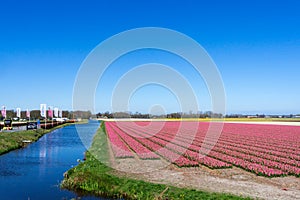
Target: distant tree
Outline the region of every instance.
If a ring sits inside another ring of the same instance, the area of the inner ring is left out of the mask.
[[[72,116],[71,116],[69,111],[65,110],[66,111],[62,111],[62,117],[65,118],[72,118]]]
[[[148,114],[144,114],[137,112],[135,113],[130,115],[131,118],[150,118],[150,115]]]
[[[102,112],[101,114],[100,112],[96,114],[96,118],[101,118],[102,116]]]
[[[109,118],[113,118],[113,114],[108,111],[106,111],[103,115],[103,117]]]
[[[12,118],[16,117],[16,112],[15,114],[14,110],[7,110],[6,113],[6,118]]]
[[[114,118],[130,118],[130,113],[124,112],[115,112],[112,114]]]
[[[178,113],[173,113],[167,114],[167,118],[176,118],[174,119],[178,118],[181,118],[182,116],[182,114],[177,112]]]
[[[89,119],[92,115],[91,111],[74,111],[69,113],[69,118],[76,118]]]
[[[265,114],[260,114],[256,116],[259,118],[265,118]]]
[[[41,110],[32,110],[30,113],[30,118],[36,120],[36,119],[40,119],[41,118],[40,111]]]
[[[222,118],[224,116],[220,113],[212,113],[211,117],[214,118]]]

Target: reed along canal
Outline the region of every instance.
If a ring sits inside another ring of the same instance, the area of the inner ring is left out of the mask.
[[[36,142],[31,144],[24,148],[16,150],[0,156],[0,200],[13,199],[50,199],[68,199],[75,198],[78,196],[71,192],[64,190],[60,190],[59,185],[63,178],[63,173],[72,167],[78,164],[77,159],[82,159],[86,150],[85,144],[90,145],[94,135],[99,126],[99,123],[95,121],[89,121],[89,124],[72,125],[61,128],[45,135]],[[84,138],[78,136],[77,129],[80,129],[80,134],[84,133]],[[85,197],[84,199],[95,199],[92,197]]]

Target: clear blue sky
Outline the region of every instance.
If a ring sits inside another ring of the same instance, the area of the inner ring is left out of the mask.
[[[141,27],[161,27],[173,29],[181,32],[193,38],[203,46],[213,59],[218,67],[223,79],[227,98],[227,113],[260,113],[281,114],[300,113],[300,11],[300,2],[296,0],[272,1],[220,1],[213,0],[205,1],[67,1],[0,1],[0,69],[1,83],[0,106],[5,105],[9,109],[22,108],[39,109],[40,102],[66,109],[72,109],[72,99],[73,85],[78,71],[82,62],[91,50],[102,41],[115,34],[129,29]],[[178,105],[169,91],[154,85],[140,89],[134,94],[130,105],[131,111],[147,112],[154,103],[165,105],[167,112],[177,111]],[[107,73],[106,81],[104,85],[99,84],[96,97],[96,110],[102,112],[110,109],[109,100],[112,86],[121,74],[117,73]],[[198,86],[196,82],[191,81],[203,110],[209,109],[209,98],[202,86]],[[140,61],[153,61],[155,51],[151,54],[141,55]],[[193,80],[193,71],[183,70],[189,80]],[[152,100],[150,94],[160,94]],[[133,56],[129,55],[127,60]]]

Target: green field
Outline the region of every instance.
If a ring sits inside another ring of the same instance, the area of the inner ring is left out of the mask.
[[[61,188],[72,190],[82,194],[93,195],[114,198],[137,199],[181,199],[245,199],[245,198],[228,194],[213,193],[186,188],[179,188],[162,184],[156,184],[134,179],[128,178],[124,176],[116,175],[115,171],[106,164],[109,160],[108,147],[106,135],[103,124],[102,122],[101,128],[99,128],[94,138],[92,146],[86,154],[86,161],[79,164],[79,165],[65,173],[65,177],[61,184]],[[96,158],[101,158],[101,163],[100,160]]]

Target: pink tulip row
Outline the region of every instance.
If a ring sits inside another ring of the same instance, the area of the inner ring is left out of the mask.
[[[133,153],[132,153],[129,149],[119,137],[112,129],[112,127],[108,124],[106,124],[106,132],[108,137],[110,141],[111,147],[115,157],[118,158],[127,158],[134,157]]]
[[[106,126],[113,126],[115,130],[119,130],[117,135],[129,144],[131,140],[135,140],[135,145],[139,145],[148,150],[179,166],[196,166],[199,164],[205,165],[211,168],[222,168],[234,165],[257,174],[267,176],[277,176],[290,174],[300,176],[300,127],[294,127],[271,125],[228,124],[225,124],[221,135],[217,142],[215,136],[207,134],[209,123],[183,122],[152,122],[150,127],[148,122],[135,122],[134,127],[131,122],[121,122],[122,126],[122,130],[118,129],[119,123],[111,122],[106,122]],[[211,150],[208,155],[202,158],[199,157],[199,150],[202,148]],[[196,136],[194,134],[197,129]]]
[[[235,148],[243,149],[245,151],[249,151],[249,152],[253,151],[254,152],[258,152],[262,154],[273,156],[281,160],[282,158],[286,158],[289,160],[295,160],[300,161],[300,156],[296,154],[296,151],[287,152],[283,152],[282,149],[278,149],[278,147],[273,149],[272,149],[265,147],[265,148],[261,146],[259,147],[258,147],[254,144],[253,144],[249,141],[250,142],[246,145],[237,143],[238,142],[237,140],[233,141],[228,140],[226,141],[219,141],[218,143],[223,145],[226,146],[231,146]]]
[[[223,132],[227,134],[228,133],[232,133],[236,136],[240,138],[245,138],[247,142],[248,140],[252,140],[257,142],[257,144],[263,145],[267,143],[269,148],[269,146],[277,148],[279,144],[280,148],[288,149],[292,150],[299,147],[300,138],[299,133],[299,127],[293,126],[266,125],[262,125],[240,124],[226,124],[224,127]]]
[[[112,131],[116,132],[114,133],[121,137],[124,142],[137,154],[139,158],[144,159],[159,159],[160,157],[156,154],[144,146],[139,142],[132,137],[121,130],[116,126],[111,126],[111,124],[107,125],[112,127],[111,131]]]
[[[275,169],[262,165],[239,158],[224,154],[223,153],[222,158],[225,159],[234,165],[241,168],[254,173],[258,175],[269,176],[269,177],[274,176],[279,176],[286,175],[287,173],[281,170],[277,169]],[[216,153],[215,152],[211,152],[212,155],[216,155]]]
[[[288,173],[284,171],[288,171],[292,174],[295,174],[299,172],[294,169],[298,169],[296,168],[288,165],[284,165],[280,167],[274,164],[270,167],[266,165],[267,166],[256,163],[262,160],[256,161],[256,156],[251,159],[247,158],[249,159],[244,158],[240,155],[235,152],[233,152],[232,156],[228,156],[231,154],[227,151],[226,153],[222,149],[221,153],[215,149],[214,147],[207,157],[202,158],[206,160],[216,158],[213,160],[219,160],[219,162],[214,162],[211,164],[207,164],[199,162],[199,163],[203,164],[211,168],[224,168],[232,166],[229,163],[260,175],[271,176],[279,176],[287,174]],[[194,150],[192,151],[188,151],[191,152],[194,156],[199,156],[199,152],[200,148],[199,146],[192,145],[188,148]],[[224,163],[228,161],[227,165],[218,165],[218,163]],[[288,167],[283,171],[276,168],[280,168],[284,168],[282,167]],[[192,158],[193,160],[193,156],[188,156]],[[267,163],[270,165],[271,161]],[[210,167],[213,164],[214,167]]]
[[[279,169],[286,172],[290,174],[293,174],[299,176],[299,172],[300,170],[298,161],[289,159],[288,158],[278,157],[273,156],[265,153],[256,152],[252,152],[246,151],[246,154],[243,149],[239,148],[232,148],[229,146],[224,145],[220,145],[218,142],[213,149],[213,151],[217,151],[216,150],[225,154],[232,155],[234,155],[239,158],[244,158],[244,160],[246,160],[266,166],[276,169]],[[216,158],[226,161],[227,160],[222,159],[220,155]],[[199,150],[201,145],[199,145],[199,148],[194,148],[195,151]],[[197,139],[192,143],[195,144]],[[208,146],[210,145],[214,145],[212,144],[208,144]]]
[[[180,147],[176,146],[170,146],[168,142],[160,139],[156,137],[149,137],[149,135],[144,133],[145,132],[138,132],[138,133],[131,129],[132,130],[128,129],[124,132],[130,132],[131,135],[135,135],[137,139],[142,144],[168,161],[180,167],[198,166],[200,164],[197,162],[189,159],[183,156],[179,152],[181,151],[185,153],[186,149],[181,149]],[[177,149],[178,150],[172,149],[172,147]]]
[[[247,159],[254,162],[255,161],[271,167],[284,170],[291,174],[299,175],[300,165],[298,161],[282,157],[278,157],[265,153],[258,152],[242,149],[244,148],[233,147],[229,145],[221,144],[219,142],[216,144],[206,143],[207,146],[214,146],[213,150],[216,151],[231,155],[234,155],[238,157],[249,158]],[[203,143],[198,142],[201,144],[195,147],[199,147],[199,149],[192,149],[198,151],[199,150],[201,145],[203,146]],[[195,139],[193,143],[193,144],[197,144],[197,139]],[[222,160],[224,159],[219,158]]]
[[[181,167],[186,166],[195,166],[201,164],[214,169],[219,168],[226,168],[231,167],[231,165],[222,161],[209,157],[200,158],[198,153],[187,149],[174,143],[168,141],[174,139],[169,137],[159,138],[157,135],[153,137],[149,137],[150,135],[144,132],[135,133],[133,129],[129,129],[125,130],[123,125],[122,127],[123,131],[131,134],[129,135],[135,135],[142,144],[151,149],[163,157],[167,160]]]
[[[300,167],[300,163],[295,155],[291,155],[273,150],[274,151],[267,150],[266,152],[264,149],[252,148],[250,147],[248,148],[242,145],[234,145],[234,146],[229,143],[224,143],[218,142],[218,143],[216,146],[222,147],[228,149],[246,154],[252,155],[270,160],[295,166]]]
[[[233,151],[239,152],[244,154],[256,156],[262,158],[266,158],[269,160],[287,164],[298,167],[300,167],[300,162],[297,160],[293,159],[292,160],[290,156],[284,154],[280,154],[275,151],[269,153],[261,151],[257,151],[250,149],[241,148],[240,146],[234,146],[223,144],[218,144],[218,148],[220,145],[223,148],[229,149]]]
[[[178,153],[187,157],[192,160],[199,162],[199,164],[202,164],[214,169],[219,168],[226,168],[231,167],[231,165],[227,163],[220,160],[218,160],[209,156],[208,156],[201,158],[200,157],[199,153],[196,151],[192,151],[189,147],[189,141],[186,142],[180,141],[178,137],[175,139],[171,136],[167,134],[158,134],[156,135],[157,139],[161,139],[162,142],[160,143],[164,143],[166,147],[171,149],[174,151],[178,152]]]
[[[282,165],[279,163],[273,162],[266,160],[261,159],[256,157],[252,157],[248,155],[239,154],[238,152],[226,150],[221,148],[215,147],[214,147],[208,156],[207,156],[201,159],[208,160],[214,160],[219,159],[218,163],[214,161],[210,164],[204,163],[200,163],[210,167],[213,163],[214,167],[211,168],[219,168],[230,167],[231,165],[227,163],[220,161],[221,160],[228,162],[245,169],[262,175],[273,176],[286,174],[288,174],[283,171],[286,171],[292,174],[294,174],[298,173],[298,172],[295,167],[287,165]],[[192,151],[188,150],[186,151],[190,153],[191,154],[187,156],[193,159],[199,156],[200,146],[192,145],[188,146]],[[256,163],[257,162],[267,166],[262,166]],[[279,168],[284,168],[284,170],[278,170],[276,169],[281,169]],[[233,156],[228,156],[228,155],[232,155]],[[247,161],[251,161],[250,163]],[[242,157],[245,156],[246,158]],[[189,156],[192,155],[194,156]],[[217,159],[212,159],[215,158]],[[270,165],[265,165],[268,164]],[[217,165],[218,167],[215,166]]]
[[[245,141],[244,137],[243,139],[239,138],[235,138],[231,136],[229,139],[229,137],[224,140],[222,139],[219,141],[226,142],[229,144],[236,145],[240,146],[244,148],[252,149],[256,151],[262,151],[267,153],[276,155],[284,157],[288,156],[294,159],[300,160],[300,156],[298,155],[297,154],[297,148],[295,147],[291,149],[288,149],[291,147],[285,147],[282,145],[271,146],[268,142],[260,143],[259,142],[250,140],[246,141]],[[265,145],[268,144],[267,146]]]
[[[122,130],[123,132],[128,134],[133,135],[137,136],[134,138],[141,143],[140,144],[144,145],[146,147],[159,155],[168,161],[180,167],[198,166],[199,164],[198,162],[190,160],[173,151],[168,148],[164,148],[167,143],[162,140],[159,139],[154,137],[150,139],[149,137],[144,137],[145,135],[141,132],[138,134],[131,130],[128,130],[124,131],[124,127],[122,125]],[[117,126],[116,123],[110,122],[109,122],[111,126]]]
[[[197,160],[200,164],[203,164],[211,168],[219,168],[230,167],[231,165],[227,163],[215,159],[208,156],[200,159],[199,156],[200,155],[196,152],[193,152],[189,150],[186,150],[186,152],[184,155],[189,157],[189,158],[193,160]],[[157,135],[156,133],[156,137],[162,137],[165,141],[160,140],[156,138],[156,142],[158,141],[163,146],[167,146],[168,148],[172,147],[173,149],[174,150],[182,154],[185,150],[187,147],[186,145],[190,143],[187,143],[189,142],[183,143],[178,140],[172,141],[174,140],[174,137],[163,137],[165,136],[163,135],[168,133],[164,133],[162,136],[159,132]],[[184,147],[184,148],[185,149],[181,148],[175,146],[178,145]],[[174,142],[177,145],[167,144],[170,143],[171,143]]]
[[[277,145],[276,147],[270,147],[270,143],[261,143],[261,138],[256,138],[256,141],[244,137],[246,136],[240,137],[240,135],[238,134],[231,134],[223,132],[218,142],[219,143],[223,145],[224,143],[229,145],[236,146],[237,146],[244,149],[244,148],[256,151],[266,152],[265,153],[283,157],[288,157],[295,160],[300,160],[299,152],[298,155],[300,144],[298,144],[298,150],[297,152],[297,148],[295,148],[289,149],[292,148],[288,145],[295,141],[291,140],[292,142],[281,142],[281,145]],[[205,134],[202,131],[202,134],[197,134],[196,139],[198,139],[202,142],[204,138]],[[199,127],[201,132],[201,127],[202,127],[203,130],[203,126]],[[274,126],[274,128],[275,128],[279,126]],[[249,134],[252,135],[251,131]],[[225,128],[226,126],[228,124],[225,124]],[[237,124],[240,126],[242,125]],[[288,143],[285,145],[283,144]]]
[[[299,175],[300,169],[300,168],[286,164],[270,160],[258,157],[253,155],[245,154],[227,149],[222,148],[214,147],[213,151],[215,151],[241,159],[245,160],[243,161],[248,161],[252,163],[257,164],[268,167],[269,168],[276,169],[295,175]]]

